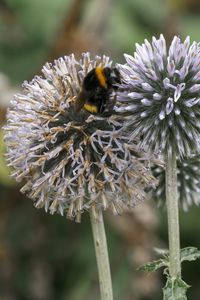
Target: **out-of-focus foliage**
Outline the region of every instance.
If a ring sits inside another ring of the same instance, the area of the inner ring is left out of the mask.
[[[199,30],[200,22],[200,7],[199,0],[174,1],[170,0],[128,0],[120,1],[102,0],[102,8],[106,7],[107,13],[97,35],[93,26],[87,27],[87,33],[83,30],[91,5],[95,5],[100,0],[0,0],[0,73],[5,73],[11,80],[13,84],[20,85],[23,80],[30,80],[35,74],[39,74],[42,65],[51,57],[56,58],[52,54],[61,33],[66,47],[58,55],[71,54],[67,51],[82,52],[83,46],[85,50],[97,52],[96,44],[101,43],[100,53],[105,53],[120,62],[124,61],[122,52],[133,52],[135,42],[142,42],[145,38],[149,39],[153,35],[157,36],[162,32],[170,40],[170,34],[179,33],[184,37],[189,34],[192,40],[200,40]],[[85,216],[81,224],[75,224],[59,216],[51,216],[35,209],[30,200],[26,199],[18,192],[19,187],[12,186],[8,187],[9,180],[2,155],[3,144],[1,138],[0,169],[0,299],[5,300],[85,300],[97,299],[99,295],[97,274],[92,237],[90,229],[89,218]],[[166,214],[158,212],[160,216],[160,223],[157,237],[154,233],[155,225],[149,225],[147,220],[141,221],[137,210],[131,217],[126,215],[117,219],[107,216],[108,241],[116,300],[161,300],[161,290],[154,276],[145,277],[134,270],[141,264],[151,260],[150,249],[154,246],[167,247]],[[181,213],[181,230],[182,248],[191,245],[200,247],[200,230],[198,221],[200,210],[194,206],[188,214]],[[184,264],[183,276],[186,282],[193,283],[193,288],[188,291],[189,299],[199,299],[200,295],[199,283],[200,271],[200,266],[198,261],[196,264]],[[89,23],[94,24],[101,10],[94,13]],[[155,219],[155,210],[151,217],[147,208],[147,216]],[[1,110],[1,121],[5,116],[5,110]],[[93,39],[88,41],[87,34],[91,34]],[[142,217],[146,208],[141,205]],[[159,236],[163,241],[163,245],[159,245]],[[70,34],[66,31],[70,27]]]
[[[98,282],[95,257],[89,219],[86,215],[80,225],[55,215],[54,217],[34,209],[26,199],[22,199],[20,194],[15,190],[9,191],[1,188],[1,197],[0,210],[1,216],[0,229],[1,235],[0,240],[1,244],[0,259],[0,299],[23,299],[32,300],[41,299],[48,300],[59,299],[74,300],[93,299],[98,297]],[[120,241],[115,232],[108,232],[109,236],[109,248],[111,253],[117,253],[111,257],[111,261],[113,273],[114,284],[116,285],[116,299],[123,299],[123,295],[127,293],[131,278],[131,271],[126,256],[125,250],[123,245]],[[8,205],[5,201],[9,201]]]
[[[0,182],[5,185],[13,185],[16,183],[10,178],[9,173],[9,169],[6,164],[4,158],[5,148],[5,144],[3,140],[3,133],[1,129],[0,132]]]
[[[0,5],[0,63],[1,71],[5,72],[15,81],[20,82],[40,70],[40,66],[45,62],[46,56],[58,33],[62,23],[66,18],[73,1],[67,0],[68,1],[60,0],[55,1],[51,0],[37,0],[33,1],[21,0],[4,0]],[[166,27],[173,27],[168,16],[171,9],[167,3],[167,1],[157,0],[148,1],[144,0],[130,0],[122,1],[118,0],[112,2],[108,7],[108,16],[106,20],[105,40],[104,49],[106,49],[108,54],[122,61],[122,53],[133,51],[134,42],[142,42],[144,38],[149,38],[153,35],[157,35],[162,32],[166,33]],[[186,0],[184,5],[180,5],[180,15],[178,16],[180,32],[184,36],[188,34],[194,39],[198,40],[200,20],[198,13],[199,5],[195,11],[194,6],[195,0],[193,0],[193,7],[190,0]],[[80,17],[80,24],[84,23],[84,19],[91,4],[90,0],[78,2],[83,2],[83,11]],[[103,38],[98,35],[97,39]]]
[[[112,9],[112,13],[110,17],[110,29],[107,36],[108,40],[107,49],[111,45],[115,44],[115,48],[111,47],[112,48],[111,53],[114,49],[118,55],[124,52],[129,51],[133,51],[133,47],[136,42],[142,42],[144,38],[149,38],[153,35],[159,34],[162,30],[163,26],[163,21],[166,17],[167,13],[166,6],[165,2],[161,0],[145,1],[147,0],[134,0],[136,1],[127,0],[125,6],[123,2],[118,0]]]
[[[38,71],[45,58],[49,46],[60,25],[65,16],[67,9],[70,4],[70,1],[56,0],[58,1],[46,0],[33,0],[35,1],[27,0],[7,0],[0,4],[0,66],[1,72],[7,73],[11,78],[19,83],[27,77],[31,77],[33,73]]]

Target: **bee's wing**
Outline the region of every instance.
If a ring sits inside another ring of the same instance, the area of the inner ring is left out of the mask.
[[[86,101],[86,96],[84,92],[85,91],[81,91],[78,95],[75,101],[74,106],[75,111],[78,112],[82,109]]]

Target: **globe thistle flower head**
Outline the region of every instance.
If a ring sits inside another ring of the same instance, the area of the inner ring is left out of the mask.
[[[154,36],[151,43],[146,39],[142,45],[136,44],[136,50],[133,56],[125,54],[126,64],[118,66],[123,79],[122,92],[119,99],[119,106],[115,109],[121,113],[131,114],[131,118],[129,124],[134,134],[142,134],[142,145],[148,146],[153,151],[171,153],[173,147],[175,148],[178,156],[181,157],[188,156],[193,152],[199,150],[200,142],[200,46],[197,42],[190,43],[190,39],[188,36],[183,42],[179,37],[175,36],[168,50],[164,38],[162,34],[157,40]]]
[[[181,206],[186,212],[190,206],[194,204],[199,205],[200,203],[200,195],[199,197],[200,191],[200,155],[193,155],[189,158],[181,160],[177,158],[177,175],[178,195],[178,199]],[[159,183],[157,187],[152,191],[153,197],[158,203],[158,205],[163,205],[165,202],[165,172],[164,168],[157,166],[153,166],[152,171],[153,175],[157,178]]]
[[[111,61],[105,56],[91,59],[89,53],[84,53],[79,61],[75,59],[74,55],[64,57],[54,61],[54,65],[48,63],[42,68],[43,77],[36,76],[32,81],[23,83],[23,92],[14,96],[7,117],[7,124],[5,128],[5,139],[7,146],[7,160],[12,169],[12,176],[18,181],[23,181],[24,185],[21,190],[33,199],[36,207],[43,207],[51,213],[57,212],[70,218],[79,219],[84,210],[92,210],[94,216],[98,217],[98,211],[110,207],[114,213],[119,213],[124,206],[133,206],[138,202],[144,199],[145,195],[142,189],[148,185],[154,185],[155,181],[149,170],[149,160],[146,154],[139,153],[137,142],[128,145],[128,137],[123,131],[123,120],[109,112],[110,104],[107,109],[109,117],[102,115],[92,114],[84,110],[77,112],[74,108],[74,104],[81,90],[84,77],[96,66],[111,66]],[[148,166],[145,168],[145,161]]]

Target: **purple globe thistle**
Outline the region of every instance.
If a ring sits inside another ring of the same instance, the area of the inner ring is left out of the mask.
[[[132,115],[131,116],[129,123],[131,129],[134,135],[140,134],[142,137],[141,145],[148,146],[152,151],[170,153],[174,147],[178,156],[182,157],[190,155],[196,151],[199,151],[200,141],[200,46],[197,42],[190,43],[190,39],[188,36],[183,43],[180,38],[175,36],[168,51],[162,34],[158,40],[154,36],[151,43],[146,40],[142,45],[136,44],[136,51],[133,56],[125,54],[126,64],[119,67],[124,83],[122,85],[122,92],[119,98],[119,107],[116,107],[116,111]]]
[[[183,210],[187,211],[189,207],[193,204],[200,205],[200,155],[192,155],[192,157],[181,160],[177,159],[177,174],[178,196],[178,200],[183,209]],[[158,166],[154,166],[152,170],[153,175],[158,179],[159,183],[156,189],[152,190],[153,198],[158,201],[158,205],[163,205],[165,201],[165,172],[164,168]]]
[[[23,85],[23,92],[14,96],[7,117],[5,140],[7,145],[7,161],[12,170],[12,176],[17,180],[25,183],[21,190],[34,200],[35,206],[39,208],[44,207],[52,213],[57,212],[70,218],[79,219],[84,210],[92,210],[94,216],[98,216],[98,211],[110,207],[115,214],[121,212],[123,207],[132,206],[145,198],[144,188],[149,185],[155,185],[155,180],[151,175],[149,165],[149,159],[145,153],[141,153],[138,149],[138,142],[128,143],[129,137],[123,130],[123,119],[116,115],[109,116],[95,115],[83,110],[77,113],[74,108],[74,104],[81,89],[83,79],[90,70],[97,66],[112,66],[109,58],[105,56],[91,59],[89,53],[85,53],[78,62],[73,55],[64,57],[54,61],[54,65],[48,63],[42,68],[43,77],[36,76],[30,83],[26,82]]]

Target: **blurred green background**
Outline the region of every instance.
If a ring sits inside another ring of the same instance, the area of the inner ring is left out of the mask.
[[[40,74],[41,67],[45,62],[73,52],[78,56],[84,51],[89,51],[95,54],[100,54],[104,53],[111,56],[114,61],[123,62],[123,52],[133,53],[135,42],[141,42],[146,38],[164,33],[168,42],[175,33],[183,36],[190,35],[192,40],[200,41],[199,29],[200,25],[200,0],[150,0],[112,0],[71,0],[0,0],[0,121],[2,126],[5,121],[5,113],[12,95],[20,89],[21,83],[25,80],[30,80],[36,74]],[[18,192],[19,188],[9,177],[3,158],[5,149],[1,131],[0,138],[0,300],[90,300],[99,298],[97,270],[89,219],[87,212],[83,216],[81,224],[77,224],[57,215],[52,216],[47,214],[42,210],[36,210],[33,206],[31,200],[25,198]],[[162,300],[162,289],[165,280],[159,272],[148,276],[135,270],[138,266],[156,257],[153,251],[154,247],[167,247],[166,211],[157,209],[153,201],[148,201],[120,217],[114,217],[107,212],[105,218],[114,288],[115,300]],[[200,209],[193,206],[188,213],[181,213],[181,233],[182,247],[193,245],[200,248],[200,225],[198,224]],[[187,283],[193,285],[188,294],[188,299],[200,300],[200,262],[185,263],[183,267],[183,277]]]

